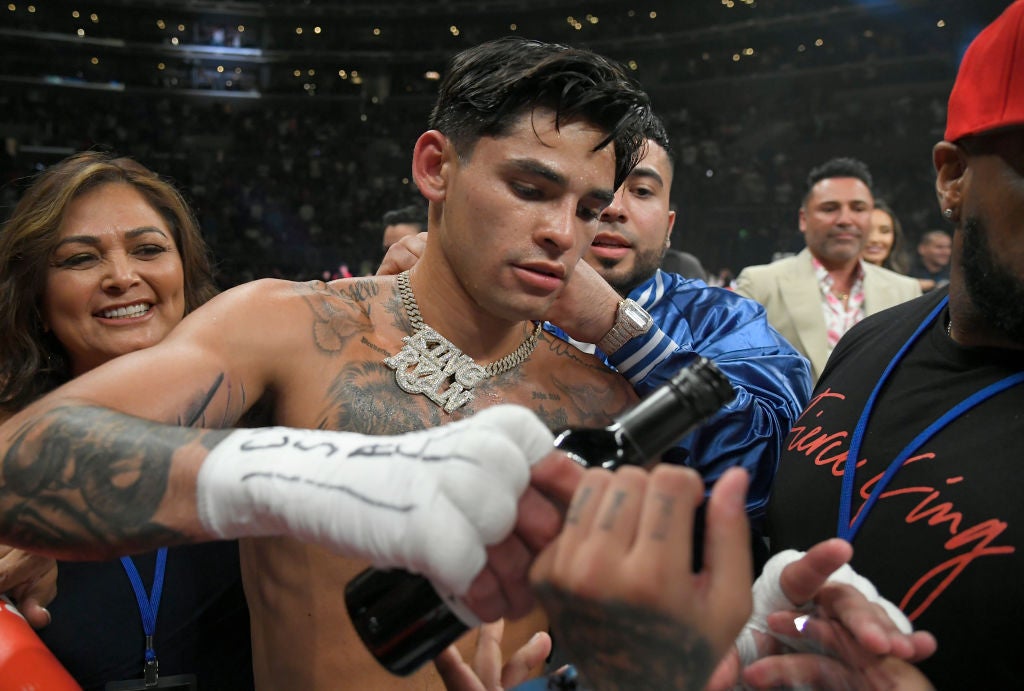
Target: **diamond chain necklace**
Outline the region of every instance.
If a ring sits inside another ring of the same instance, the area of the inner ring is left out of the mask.
[[[515,351],[485,366],[481,366],[424,322],[410,284],[409,271],[397,275],[399,294],[413,330],[413,334],[402,339],[405,346],[396,355],[385,358],[383,363],[395,371],[396,383],[402,390],[412,394],[423,394],[450,414],[473,399],[473,387],[484,379],[511,370],[524,362],[536,347],[542,326],[538,321],[533,331]]]

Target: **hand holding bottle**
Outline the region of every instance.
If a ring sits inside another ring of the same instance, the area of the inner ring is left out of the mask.
[[[467,599],[433,587],[429,581],[406,572],[367,569],[346,586],[346,604],[355,630],[380,663],[395,674],[406,675],[433,659],[453,641],[479,622],[473,611],[480,613],[480,607],[467,607]],[[730,382],[710,361],[701,358],[603,428],[569,429],[558,435],[553,444],[583,466],[611,469],[629,465],[655,465],[662,454],[703,420],[735,396]],[[493,618],[504,615],[515,616],[520,602],[516,601],[504,610],[486,611]],[[519,518],[529,513],[520,506]],[[492,552],[491,564],[505,561],[494,558]],[[481,593],[471,588],[470,594],[476,597]],[[526,568],[528,561],[519,561]],[[514,579],[505,582],[516,585]]]
[[[708,502],[705,550],[702,571],[692,573],[692,551],[695,509],[703,503],[703,484],[694,470],[662,464],[649,473],[628,466],[615,473],[589,471],[577,491],[561,534],[537,559],[530,575],[550,621],[554,641],[594,689],[656,688],[667,689],[699,688],[736,637],[750,612],[752,571],[748,526],[744,506],[748,478],[744,470],[732,469],[719,478]]]

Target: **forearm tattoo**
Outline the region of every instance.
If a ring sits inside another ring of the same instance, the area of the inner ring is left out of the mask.
[[[100,558],[186,541],[184,536],[153,520],[168,490],[168,481],[175,452],[188,444],[198,444],[209,449],[229,433],[164,426],[102,408],[85,406],[66,406],[47,411],[16,430],[0,463],[0,532],[8,543],[65,557]]]
[[[716,663],[709,643],[697,630],[662,613],[619,601],[582,598],[546,584],[536,591],[549,617],[554,645],[564,651],[564,659],[576,665],[585,681],[583,686],[597,691],[644,690],[657,691],[698,690],[703,688]]]

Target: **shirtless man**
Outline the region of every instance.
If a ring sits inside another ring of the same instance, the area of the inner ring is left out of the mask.
[[[429,240],[421,262],[407,275],[300,284],[268,279],[229,290],[189,316],[162,344],[111,363],[71,382],[0,427],[0,454],[5,469],[21,469],[20,498],[31,497],[32,462],[53,444],[70,456],[88,450],[90,464],[162,453],[203,458],[202,443],[181,441],[182,429],[161,428],[126,445],[118,430],[153,426],[102,408],[159,421],[218,428],[232,427],[259,399],[266,402],[274,425],[387,435],[440,425],[502,402],[528,406],[552,428],[602,424],[637,399],[627,381],[593,358],[540,331],[532,321],[542,319],[594,237],[601,212],[641,154],[648,99],[618,67],[591,53],[519,39],[502,39],[460,53],[450,67],[427,131],[415,143],[412,176],[429,203]],[[301,520],[257,527],[242,547],[244,576],[252,618],[255,673],[258,689],[441,688],[432,668],[403,681],[388,676],[364,650],[347,619],[342,594],[345,583],[368,565],[365,559],[342,558],[324,548],[281,535],[288,530],[308,540],[321,534]],[[192,510],[214,534],[243,536],[248,526],[260,523],[232,501],[203,500],[201,473],[199,507],[158,504],[173,517]],[[495,581],[463,579],[460,590],[492,619],[506,610],[523,614],[528,603],[520,599],[494,606]],[[490,551],[492,570],[522,574],[539,541],[526,539]],[[446,353],[459,363],[457,381],[436,382],[427,348]],[[220,458],[226,445],[241,453],[264,437],[236,438],[238,433],[206,442]],[[248,476],[240,469],[206,472],[202,473],[227,486]],[[153,502],[195,479],[171,473],[165,493],[154,494]],[[411,481],[397,471],[390,480],[412,494]],[[94,419],[74,432],[69,421],[89,415]],[[384,557],[406,566],[421,559]],[[363,556],[378,557],[366,548],[353,550]],[[320,439],[293,445],[304,450]],[[120,541],[137,547],[136,537]]]

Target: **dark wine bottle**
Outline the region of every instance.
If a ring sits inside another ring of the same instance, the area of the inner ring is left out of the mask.
[[[403,571],[370,568],[355,577],[345,588],[346,606],[355,629],[374,657],[393,674],[406,676],[431,660],[475,624],[473,615],[454,596],[441,596],[426,578]],[[729,381],[710,360],[700,358],[603,428],[571,428],[556,436],[555,445],[583,466],[613,469],[623,465],[651,465],[696,426],[733,398],[735,394]]]

